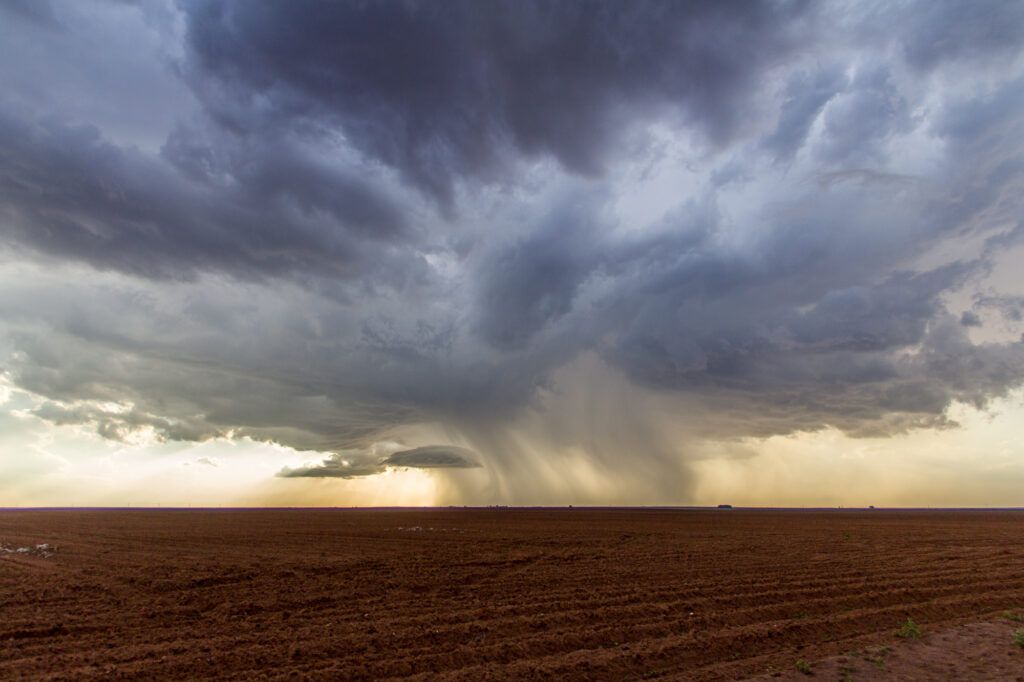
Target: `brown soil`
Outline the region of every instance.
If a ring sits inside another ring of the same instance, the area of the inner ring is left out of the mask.
[[[798,671],[795,664],[787,670],[759,676],[753,680],[768,682],[780,680],[805,682],[813,679],[866,682],[873,681],[969,680],[973,681],[1024,680],[1024,656],[1019,648],[1013,644],[1013,634],[1021,625],[1003,617],[998,621],[966,624],[942,632],[925,634],[894,646],[876,645],[812,663],[806,662],[805,672]]]
[[[798,658],[808,662],[816,679],[1015,679],[1024,674],[1024,652],[1011,642],[1016,623],[1000,615],[1024,607],[1024,513],[996,512],[571,510],[386,510],[0,511],[0,678],[159,678],[466,679],[666,679],[733,680],[769,674],[804,680],[794,667]],[[924,636],[908,641],[896,633],[911,616]]]

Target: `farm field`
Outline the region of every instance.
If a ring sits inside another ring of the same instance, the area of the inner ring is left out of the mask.
[[[988,511],[820,511],[591,509],[315,510],[0,510],[0,678],[76,678],[543,679],[652,679],[734,680],[780,673],[791,678],[798,659],[834,670],[843,656],[863,660],[960,629],[978,635],[977,623],[996,623],[1005,611],[1024,613],[1024,513]],[[996,626],[1006,643],[999,665],[1024,667],[1024,653],[1008,640],[1016,622]],[[925,637],[908,644],[896,634],[909,616]]]

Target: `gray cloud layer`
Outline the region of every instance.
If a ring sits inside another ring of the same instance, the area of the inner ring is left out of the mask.
[[[320,464],[296,468],[285,467],[278,473],[278,477],[291,478],[355,478],[378,474],[390,468],[447,469],[468,469],[481,467],[473,451],[455,446],[424,446],[408,450],[398,451],[384,457],[375,457],[362,453],[330,455]]]
[[[250,133],[285,127],[315,136],[337,128],[360,150],[401,172],[403,177],[450,207],[455,179],[468,176],[500,177],[513,155],[551,154],[568,170],[586,175],[600,175],[618,135],[636,116],[647,117],[660,107],[678,112],[716,141],[728,139],[740,123],[743,96],[764,67],[796,47],[787,27],[805,11],[800,3],[643,2],[617,6],[576,2],[321,3],[316,1],[255,8],[244,2],[189,2],[187,73],[204,104],[224,125]],[[257,109],[249,105],[260,98],[268,105]]]
[[[414,424],[440,424],[489,464],[511,473],[515,439],[494,435],[560,395],[554,374],[588,353],[654,396],[698,398],[708,411],[689,428],[693,438],[763,436],[831,425],[858,436],[946,425],[945,410],[954,399],[980,406],[1024,382],[1024,346],[1017,340],[971,341],[995,311],[1006,326],[1021,321],[1020,291],[978,291],[969,310],[951,310],[950,295],[978,287],[1004,251],[1021,245],[1024,186],[1024,12],[1014,3],[921,3],[873,8],[814,3],[634,2],[254,3],[196,1],[99,8],[87,17],[65,3],[8,5],[2,30],[55,48],[30,68],[55,80],[68,77],[73,41],[101,35],[129,16],[153,28],[165,72],[154,93],[188,92],[153,150],[124,141],[126,128],[76,92],[66,105],[34,90],[8,64],[0,104],[0,236],[8,263],[0,305],[11,380],[50,400],[34,414],[56,424],[90,424],[113,439],[147,427],[168,440],[249,436],[336,455],[296,476],[367,475],[387,466],[468,466],[456,450],[410,450],[404,461],[344,459],[389,431]],[[682,174],[652,200],[666,207],[644,216],[620,207],[666,167]],[[555,440],[595,452],[601,449],[581,433]]]

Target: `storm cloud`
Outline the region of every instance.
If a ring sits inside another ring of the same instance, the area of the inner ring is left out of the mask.
[[[688,465],[714,444],[833,428],[860,438],[956,427],[950,405],[986,406],[1024,384],[1023,281],[1008,262],[1024,237],[1024,12],[1012,3],[921,2],[889,7],[796,2],[272,2],[150,1],[125,4],[13,3],[0,10],[5,55],[0,80],[0,363],[6,383],[37,398],[28,416],[128,443],[143,437],[182,442],[251,439],[310,452],[317,463],[278,470],[281,478],[362,478],[403,467],[480,474],[497,497],[528,496],[535,477],[569,475],[578,458],[641,485],[667,471],[685,495],[691,480]]]
[[[333,454],[324,459],[321,463],[295,468],[284,467],[277,475],[284,478],[355,478],[378,474],[390,468],[443,469],[467,469],[480,467],[473,452],[465,448],[454,446],[433,445],[398,451],[383,457],[375,456],[371,453],[353,453]]]
[[[616,6],[580,2],[329,3],[313,2],[255,8],[245,3],[187,2],[189,58],[186,71],[202,101],[224,124],[250,133],[284,126],[317,136],[336,128],[361,151],[398,170],[405,179],[451,208],[456,180],[468,177],[501,178],[517,155],[551,155],[569,172],[600,176],[618,139],[635,118],[649,119],[659,112],[683,117],[715,143],[726,143],[741,123],[745,96],[763,68],[797,46],[787,29],[808,11],[801,3],[747,4],[648,2]],[[247,104],[262,99],[268,105],[257,110]]]

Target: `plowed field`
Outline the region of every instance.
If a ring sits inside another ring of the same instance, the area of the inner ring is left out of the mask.
[[[0,678],[138,678],[487,679],[739,679],[777,670],[791,672],[797,658],[811,662],[897,644],[900,626],[911,616],[926,635],[1024,607],[1024,514],[1018,512],[662,510],[458,510],[360,510],[0,511],[0,638]]]

